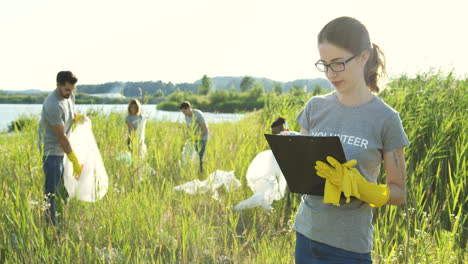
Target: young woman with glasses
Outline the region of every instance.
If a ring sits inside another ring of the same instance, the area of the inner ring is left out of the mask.
[[[318,175],[326,179],[324,196],[303,195],[301,204],[298,210],[294,227],[296,231],[296,249],[295,253],[296,263],[372,263],[371,252],[373,245],[372,208],[387,205],[402,205],[405,201],[405,181],[406,173],[404,153],[404,147],[409,144],[398,113],[375,95],[379,92],[378,79],[385,72],[384,57],[379,47],[371,42],[367,28],[356,19],[348,17],[340,17],[329,22],[318,35],[318,47],[320,58],[315,65],[319,71],[324,72],[336,90],[328,94],[311,98],[296,119],[301,126],[301,134],[308,134],[314,136],[339,136],[348,162],[341,164],[332,157],[327,157],[327,163],[318,161],[315,167]],[[385,168],[386,184],[376,184],[382,161]]]

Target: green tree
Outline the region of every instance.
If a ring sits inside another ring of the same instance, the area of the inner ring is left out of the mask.
[[[228,91],[223,89],[219,89],[209,95],[211,103],[215,104],[219,103],[218,104],[223,102],[228,101],[230,96]]]
[[[236,86],[231,86],[230,90],[229,91],[229,98],[232,99],[238,98],[239,94],[237,91],[238,90],[234,87]]]
[[[291,87],[289,93],[295,96],[297,96],[304,95],[305,93],[305,87],[303,86],[297,85],[295,85]]]
[[[180,91],[176,91],[168,96],[168,101],[171,101],[179,103],[179,104],[186,100],[186,98],[188,94]]]
[[[255,82],[253,86],[249,91],[248,93],[250,98],[257,98],[261,96],[265,93],[265,90],[263,84],[259,83],[260,82]]]
[[[248,76],[245,76],[242,80],[240,84],[240,89],[242,92],[246,92],[247,91],[253,87],[255,83],[255,81],[252,77]]]
[[[202,78],[201,83],[198,87],[198,94],[201,95],[205,95],[209,94],[212,88],[212,82],[210,78],[206,75],[205,74]]]
[[[154,97],[163,97],[164,96],[164,92],[160,89],[158,89],[154,95]]]
[[[320,94],[321,92],[321,86],[319,85],[315,85],[312,91],[312,93],[314,96]]]
[[[273,93],[280,95],[278,94],[282,94],[283,90],[283,88],[281,84],[279,83],[275,83],[272,90],[275,92]]]

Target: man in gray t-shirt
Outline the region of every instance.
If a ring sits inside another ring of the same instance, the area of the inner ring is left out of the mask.
[[[56,211],[55,196],[59,188],[60,197],[66,196],[63,186],[63,160],[65,152],[73,165],[74,176],[77,178],[81,175],[81,166],[76,156],[73,151],[68,138],[70,134],[73,123],[83,116],[75,114],[75,109],[73,91],[78,78],[70,71],[62,71],[57,74],[57,86],[55,90],[48,95],[43,104],[39,129],[39,145],[40,149],[43,154],[43,168],[45,176],[45,193],[47,200],[50,205],[48,217],[48,220],[54,224],[56,223]]]
[[[188,131],[188,135],[195,143],[196,148],[199,154],[200,160],[200,171],[203,171],[203,159],[206,147],[207,142],[209,137],[209,129],[204,117],[203,112],[197,109],[192,109],[190,102],[184,101],[180,106],[180,110],[185,116],[185,120],[187,125]]]

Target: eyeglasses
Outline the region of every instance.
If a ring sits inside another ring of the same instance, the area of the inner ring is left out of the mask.
[[[333,72],[341,72],[345,70],[345,64],[347,63],[356,57],[358,55],[355,55],[346,60],[341,62],[333,62],[329,64],[323,63],[324,62],[319,62],[315,63],[316,68],[321,72],[327,72],[329,67]]]

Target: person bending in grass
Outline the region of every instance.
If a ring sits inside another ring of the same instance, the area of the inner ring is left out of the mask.
[[[271,124],[272,134],[277,135],[298,135],[301,134],[295,131],[291,131],[289,127],[288,123],[285,118],[280,117]]]
[[[185,115],[185,119],[187,126],[188,130],[188,134],[191,139],[195,144],[195,147],[199,155],[200,165],[200,171],[203,172],[203,166],[204,160],[203,160],[207,142],[209,138],[209,129],[207,124],[205,120],[203,112],[197,109],[192,109],[190,102],[184,101],[179,108],[181,112]]]
[[[341,164],[332,157],[327,157],[328,163],[318,161],[315,166],[318,175],[326,179],[324,192],[324,196],[312,195],[304,195],[296,216],[294,227],[296,231],[296,246],[295,255],[296,263],[372,263],[371,252],[373,244],[372,208],[386,205],[402,205],[405,201],[405,180],[406,174],[404,148],[409,142],[404,130],[398,113],[375,95],[379,90],[377,83],[380,74],[385,72],[383,54],[378,46],[372,43],[366,27],[356,19],[348,17],[339,17],[330,22],[318,33],[318,49],[320,57],[315,65],[319,71],[323,72],[336,89],[331,93],[312,97],[307,103],[296,119],[301,126],[301,134],[316,136],[339,136],[348,162]],[[385,168],[386,184],[376,184],[382,162]],[[342,191],[346,198],[341,198]]]
[[[75,178],[79,178],[82,168],[71,146],[68,138],[70,134],[73,124],[84,116],[75,113],[75,99],[73,93],[77,79],[75,75],[69,71],[62,71],[57,74],[56,80],[57,85],[55,90],[48,95],[43,104],[39,129],[39,143],[40,149],[43,155],[43,169],[45,176],[45,190],[46,200],[50,205],[47,214],[47,220],[54,225],[56,224],[56,204],[55,197],[59,188],[60,198],[65,199],[67,195],[63,183],[63,173],[64,169],[63,160],[65,153],[72,163]]]
[[[286,130],[285,128],[285,124],[286,120],[284,118],[280,117],[278,119],[274,121],[271,125],[272,134],[276,135],[281,133],[281,132]]]

